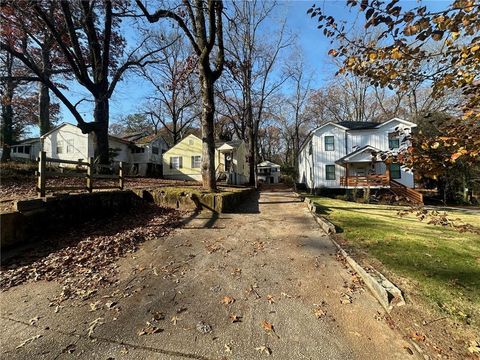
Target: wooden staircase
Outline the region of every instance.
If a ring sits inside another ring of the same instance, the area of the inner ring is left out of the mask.
[[[409,188],[402,184],[394,180],[390,180],[390,188],[397,196],[405,198],[409,201],[415,204],[423,204],[423,194],[413,189]]]

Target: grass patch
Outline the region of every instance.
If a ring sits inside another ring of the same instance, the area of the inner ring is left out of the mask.
[[[383,205],[361,204],[334,199],[319,197],[313,197],[314,202],[319,206],[319,212],[328,217],[339,229],[352,250],[366,253],[378,260],[389,270],[409,280],[412,286],[412,291],[418,292],[422,297],[439,308],[443,312],[454,316],[476,326],[480,326],[480,235],[466,232],[461,233],[452,228],[432,225],[419,221],[412,213],[402,218],[397,215],[398,207]],[[469,214],[459,211],[449,211],[449,218],[478,226],[480,222],[480,215]]]

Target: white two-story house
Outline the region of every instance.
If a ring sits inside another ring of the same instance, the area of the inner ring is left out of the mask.
[[[400,164],[389,161],[388,166],[379,155],[388,151],[395,155],[401,147],[408,146],[401,138],[410,132],[417,124],[398,118],[394,118],[382,123],[345,121],[337,123],[329,122],[319,127],[311,132],[301,147],[298,160],[299,183],[305,184],[308,189],[335,188],[385,188],[403,185],[407,188],[414,188],[414,173]]]

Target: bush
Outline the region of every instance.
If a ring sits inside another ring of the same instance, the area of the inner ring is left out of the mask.
[[[290,175],[286,175],[282,174],[280,177],[280,181],[288,186],[293,186],[295,183],[294,178]]]

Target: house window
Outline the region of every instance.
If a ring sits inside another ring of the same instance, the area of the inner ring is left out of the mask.
[[[396,133],[390,133],[388,134],[389,142],[389,149],[398,149],[400,146],[400,142],[398,137]]]
[[[399,163],[392,163],[390,166],[390,174],[392,179],[400,179],[401,177],[401,168]]]
[[[175,169],[183,168],[182,167],[182,157],[177,156],[175,157],[170,157],[170,168]]]
[[[201,156],[199,155],[195,156],[192,156],[191,159],[191,167],[194,168],[200,168],[201,166]]]
[[[325,139],[325,151],[334,151],[334,136],[325,136],[324,141]]]
[[[159,148],[154,146],[152,148],[152,154],[158,155],[159,153]]]
[[[27,146],[25,146],[24,149],[24,153],[26,154],[30,154],[31,148],[31,146],[29,145]]]
[[[326,171],[326,180],[335,180],[335,165],[326,165],[325,169]]]
[[[17,153],[17,147],[13,147],[13,153]]]
[[[66,141],[67,145],[67,153],[74,153],[74,140],[72,139]]]
[[[313,151],[313,146],[311,141],[309,144],[309,155],[312,155]]]
[[[57,154],[62,154],[64,151],[64,142],[62,140],[58,140],[60,141],[57,141],[57,148],[56,150]]]

